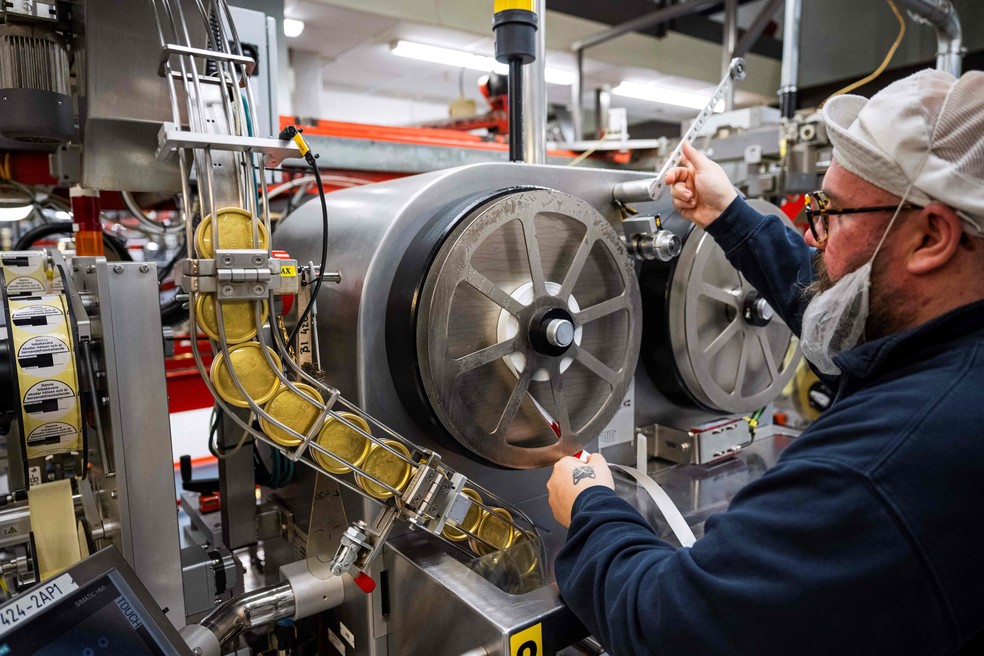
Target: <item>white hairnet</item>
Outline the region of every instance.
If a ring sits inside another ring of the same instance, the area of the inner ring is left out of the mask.
[[[924,70],[889,85],[869,100],[855,95],[841,95],[828,100],[822,111],[838,164],[872,184],[900,198],[912,185],[907,199],[920,206],[938,201],[956,210],[961,217],[967,231],[976,235],[984,235],[984,71],[971,71],[958,78],[940,70]]]

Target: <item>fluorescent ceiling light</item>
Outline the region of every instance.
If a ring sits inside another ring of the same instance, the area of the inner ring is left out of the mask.
[[[449,48],[422,44],[406,41],[398,40],[391,45],[391,52],[398,56],[441,64],[458,68],[464,68],[488,73],[492,72],[502,75],[508,74],[508,65],[497,62],[493,57]],[[545,71],[545,79],[547,83],[562,85],[569,85],[573,83],[575,77],[573,72],[547,67]]]
[[[25,219],[31,214],[34,208],[33,205],[18,206],[0,206],[0,222],[13,222]]]
[[[699,110],[704,108],[710,100],[710,96],[700,93],[667,87],[661,87],[653,84],[623,81],[612,89],[612,93],[616,95],[654,102]],[[715,108],[716,113],[724,110],[724,103],[722,99]]]
[[[283,27],[284,35],[289,38],[297,37],[301,35],[305,27],[305,23],[300,20],[288,18],[284,18]]]

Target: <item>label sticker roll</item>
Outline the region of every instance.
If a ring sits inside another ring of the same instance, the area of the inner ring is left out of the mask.
[[[44,295],[39,297],[8,299],[11,319],[10,334],[16,355],[18,386],[21,396],[21,415],[27,455],[28,460],[53,454],[82,450],[82,417],[76,359],[73,347],[72,333],[64,297],[59,295]]]
[[[10,252],[0,255],[0,264],[5,272],[7,296],[12,298],[16,297],[38,295],[51,291],[51,278],[47,269],[47,255],[40,251],[26,251],[22,252]]]

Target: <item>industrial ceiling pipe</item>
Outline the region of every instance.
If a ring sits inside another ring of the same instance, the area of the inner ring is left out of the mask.
[[[932,26],[936,29],[938,45],[936,68],[950,73],[957,77],[961,76],[963,51],[962,42],[962,31],[960,21],[956,9],[949,0],[899,0],[901,5],[908,10],[910,14],[915,20]]]
[[[793,118],[796,108],[797,100],[798,68],[801,14],[802,10],[802,0],[786,0],[783,33],[783,46],[781,66],[781,79],[779,93],[781,117],[785,119]]]
[[[645,29],[722,4],[723,0],[689,0],[691,1],[665,7],[602,31],[575,42],[571,46],[571,50],[575,55],[577,62],[576,78],[572,88],[572,118],[575,134],[575,141],[583,140],[583,109],[581,96],[583,88],[583,50],[604,43],[629,32]]]

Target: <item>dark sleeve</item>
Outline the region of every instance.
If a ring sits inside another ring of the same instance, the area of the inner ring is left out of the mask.
[[[813,279],[812,255],[815,250],[805,244],[801,234],[788,227],[776,215],[763,215],[748,205],[742,197],[737,197],[721,215],[706,230],[722,248],[728,260],[767,301],[797,336],[801,333],[802,315],[805,305],[801,292]]]
[[[781,464],[741,491],[727,511],[708,519],[704,536],[692,548],[676,548],[659,540],[640,514],[606,487],[590,488],[576,498],[568,540],[555,562],[556,581],[564,600],[613,656],[732,654],[770,655],[943,653],[951,646],[954,634],[940,609],[939,597],[916,551],[888,506],[855,474],[827,464]]]

